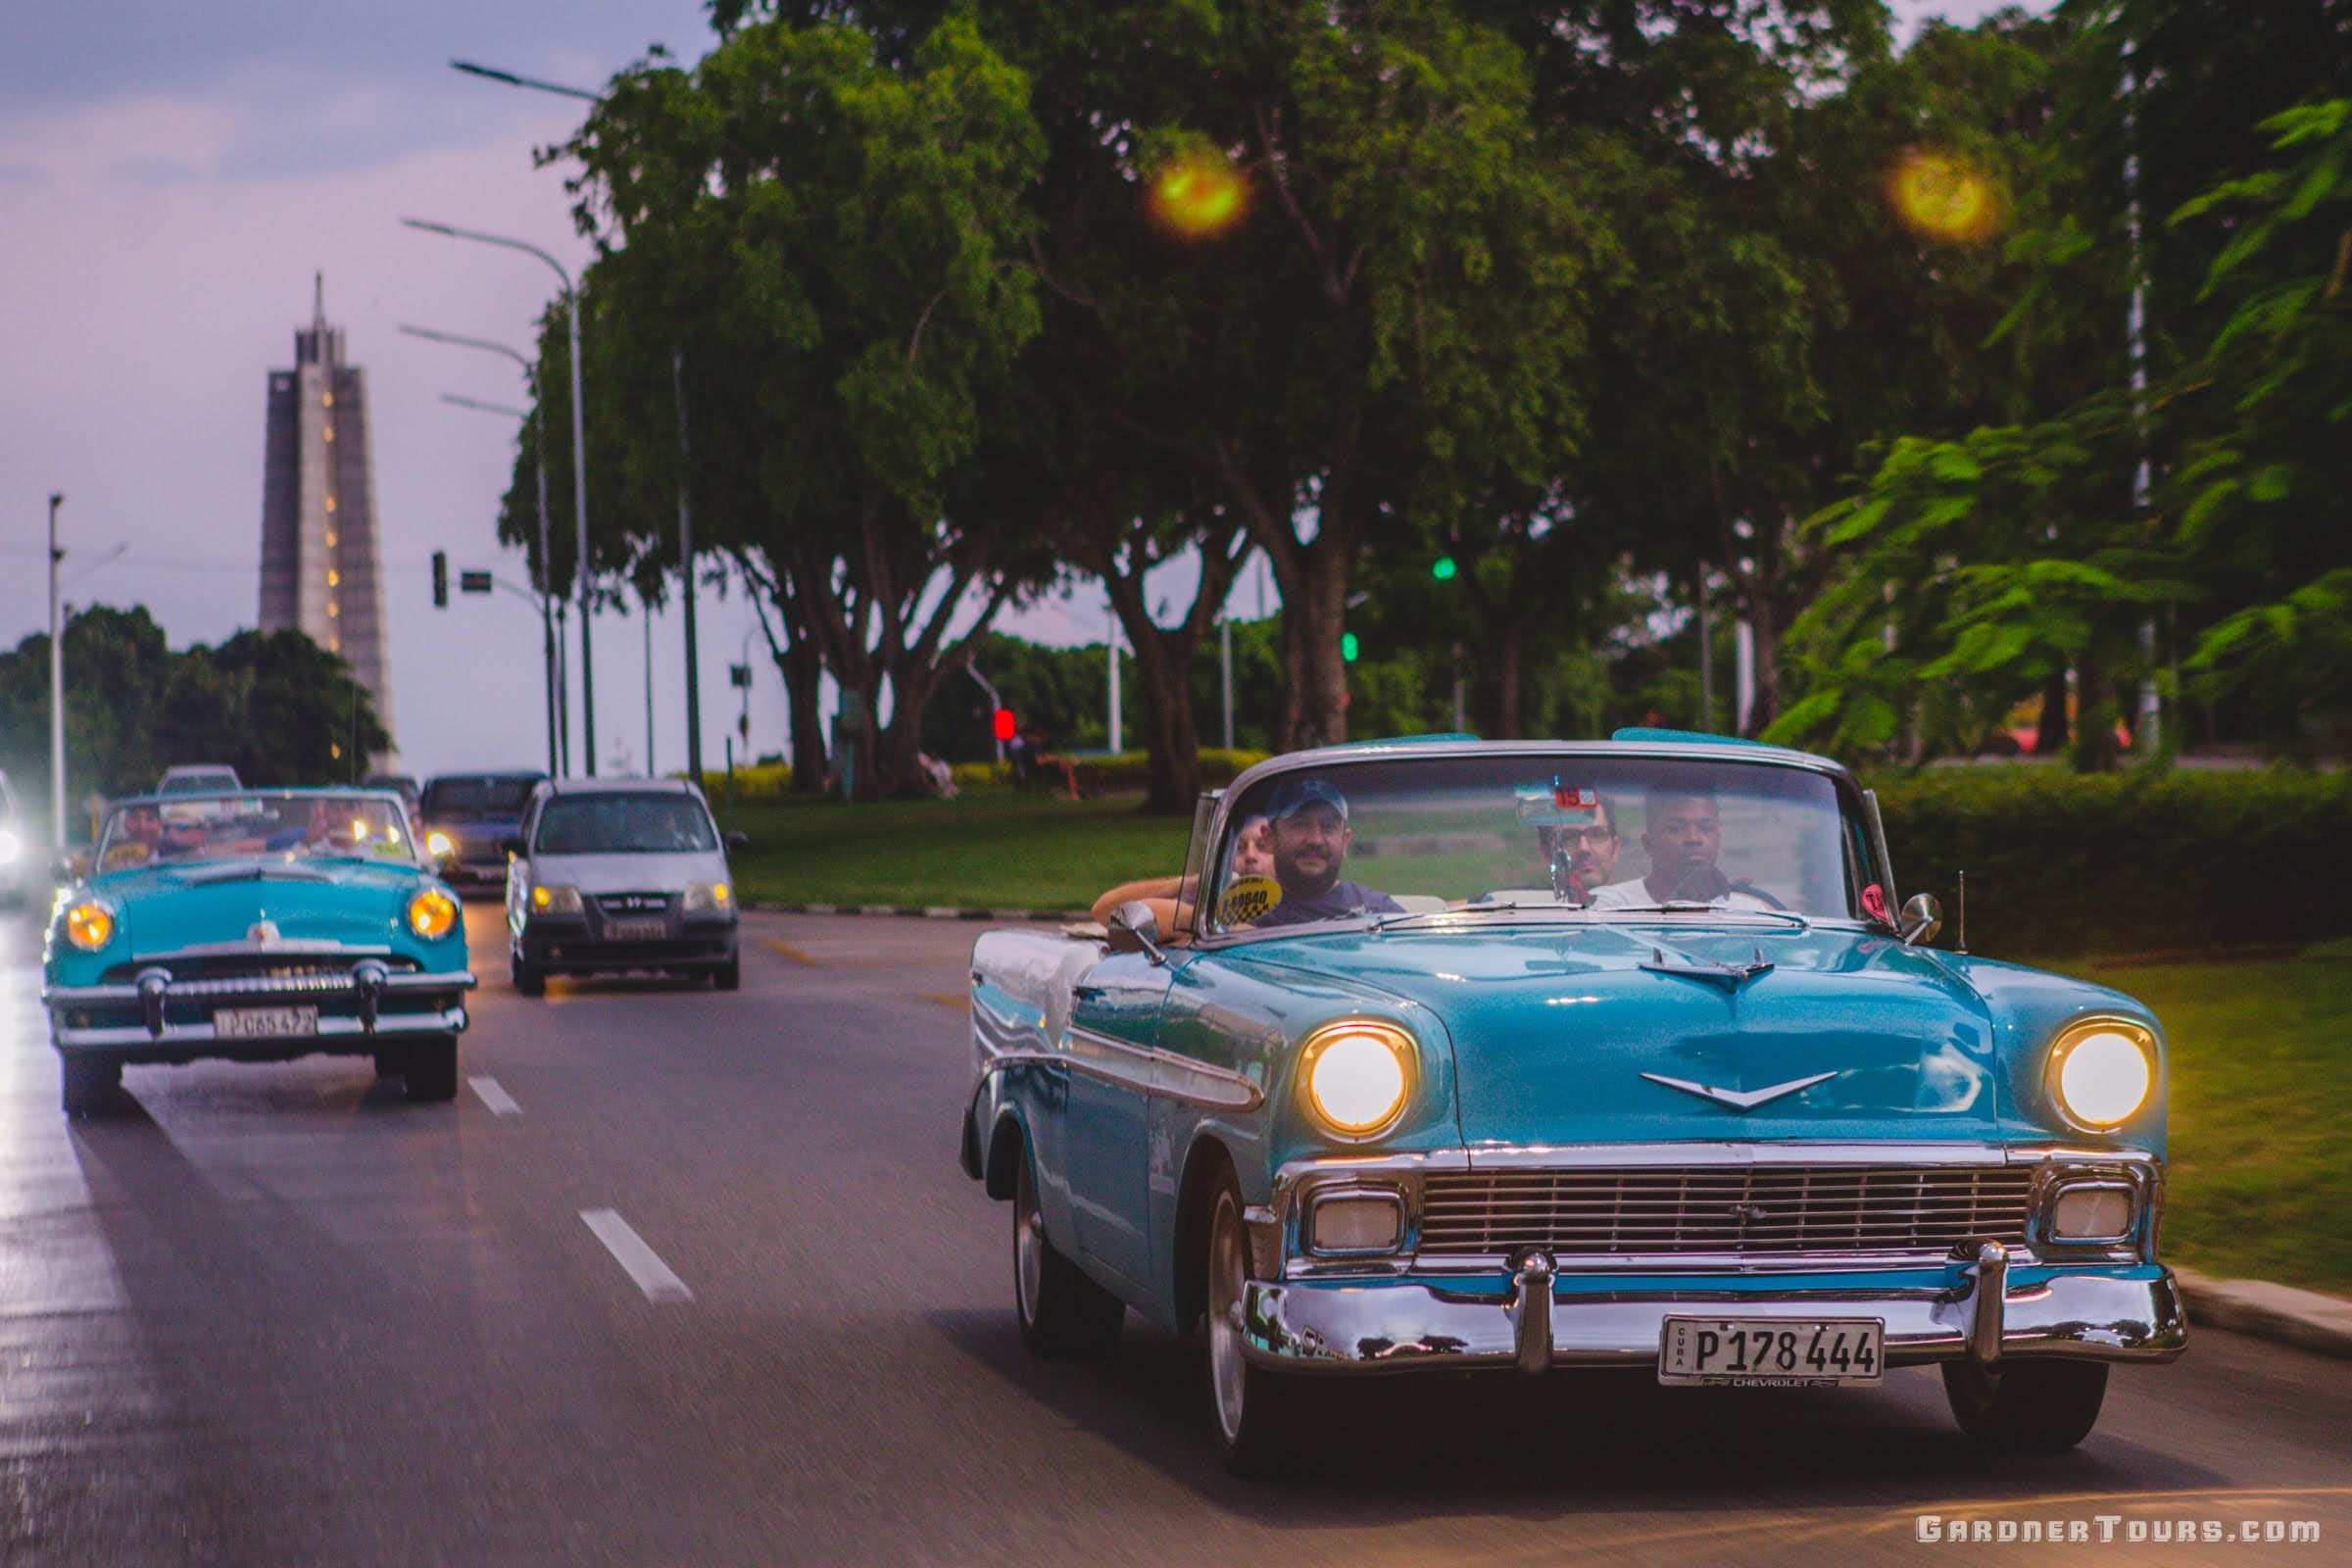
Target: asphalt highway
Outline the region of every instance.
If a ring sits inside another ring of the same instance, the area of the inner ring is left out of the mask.
[[[469,909],[479,991],[456,1104],[414,1107],[359,1059],[130,1070],[126,1115],[69,1125],[39,1004],[38,933],[23,915],[0,924],[0,1560],[10,1564],[988,1564],[2108,1561],[2352,1561],[2352,1364],[2202,1329],[2180,1364],[2118,1373],[2101,1427],[2080,1451],[2050,1459],[1985,1458],[1958,1438],[1934,1371],[1900,1371],[1871,1394],[1684,1392],[1626,1374],[1389,1381],[1334,1398],[1313,1462],[1285,1484],[1235,1482],[1213,1465],[1195,1348],[1131,1320],[1124,1349],[1104,1363],[1043,1363],[1024,1356],[1012,1320],[1008,1206],[989,1201],[955,1164],[953,1130],[967,1064],[961,1004],[970,924],[749,916],[741,993],[557,980],[542,1003],[510,990],[494,907]],[[1922,1544],[1919,1516],[1938,1521],[2084,1521],[2089,1543],[2039,1547]],[[2318,1520],[2321,1544],[2154,1544],[2155,1529],[2272,1521]]]

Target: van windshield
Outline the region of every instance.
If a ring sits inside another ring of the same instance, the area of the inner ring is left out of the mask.
[[[612,793],[555,798],[542,808],[534,848],[539,855],[699,853],[717,849],[717,836],[707,808],[697,799],[678,793]]]

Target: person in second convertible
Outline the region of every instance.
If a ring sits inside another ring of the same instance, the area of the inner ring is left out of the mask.
[[[1340,878],[1351,837],[1347,799],[1338,788],[1322,778],[1284,779],[1269,797],[1267,813],[1271,821],[1274,877],[1281,889],[1281,899],[1252,924],[1257,929],[1350,918],[1356,915],[1402,912],[1402,906],[1386,894]]]
[[[1642,844],[1651,862],[1647,876],[1607,885],[1594,890],[1589,907],[1595,909],[1642,907],[1673,903],[1701,904],[1723,908],[1781,909],[1781,902],[1753,884],[1729,880],[1720,869],[1721,826],[1715,800],[1709,793],[1667,791],[1647,795]]]

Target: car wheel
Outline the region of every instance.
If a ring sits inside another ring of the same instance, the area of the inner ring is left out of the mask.
[[[1947,1398],[1958,1424],[1970,1438],[1986,1446],[2012,1451],[2058,1451],[2078,1446],[2091,1431],[2100,1413],[2110,1369],[2103,1362],[2071,1360],[2004,1361],[1998,1369],[1988,1370],[1972,1361],[1944,1362],[1942,1368]]]
[[[102,1115],[116,1108],[120,1102],[122,1063],[117,1059],[72,1054],[61,1056],[63,1082],[62,1102],[64,1111],[71,1116]]]
[[[545,996],[546,980],[545,973],[518,954],[511,955],[511,970],[513,981],[518,993],[527,998],[537,998]]]
[[[455,1098],[458,1080],[457,1038],[452,1034],[419,1040],[407,1047],[404,1067],[407,1099],[418,1102],[446,1102]]]
[[[1045,1232],[1030,1156],[1022,1152],[1013,1215],[1013,1251],[1016,1313],[1024,1346],[1035,1354],[1055,1357],[1099,1356],[1116,1348],[1124,1322],[1125,1304],[1091,1279],[1052,1245]]]
[[[712,970],[712,982],[715,990],[728,992],[737,991],[740,987],[740,957],[730,958]]]
[[[1238,1188],[1229,1172],[1220,1183],[1209,1227],[1206,1283],[1206,1367],[1214,1433],[1221,1461],[1233,1474],[1262,1476],[1277,1473],[1299,1455],[1300,1409],[1307,1393],[1298,1377],[1270,1372],[1250,1362],[1244,1352],[1244,1306],[1246,1288],[1252,1275],[1251,1251]]]

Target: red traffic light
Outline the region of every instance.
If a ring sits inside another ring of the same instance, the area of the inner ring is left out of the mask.
[[[1015,716],[1010,709],[1000,707],[993,711],[992,726],[994,738],[999,741],[1009,741],[1014,738],[1016,731]]]

